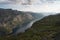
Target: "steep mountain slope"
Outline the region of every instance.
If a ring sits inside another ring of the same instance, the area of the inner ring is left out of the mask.
[[[26,31],[25,33],[21,33],[17,35],[14,36],[10,35],[11,36],[7,35],[9,36],[4,36],[1,38],[0,39],[3,40],[60,40],[60,14],[56,14],[58,15],[53,15],[47,16],[42,19],[41,20],[34,23],[32,27],[33,28],[31,28],[27,30]],[[2,39],[3,38],[5,39]]]
[[[6,34],[11,33],[13,29],[19,26],[19,27],[24,24],[33,20],[38,19],[35,17],[40,14],[35,15],[35,13],[26,12],[16,11],[18,10],[6,9],[0,9],[0,34]],[[40,16],[37,17],[42,17],[42,15],[41,13]],[[35,16],[33,16],[34,14]]]

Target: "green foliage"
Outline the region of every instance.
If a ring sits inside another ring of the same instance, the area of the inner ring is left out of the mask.
[[[59,26],[56,24],[58,20],[60,23],[60,18],[59,20],[60,16],[55,15],[51,15],[51,16],[46,17],[41,20],[36,22],[36,23],[33,24],[32,28],[31,28],[25,31],[27,32],[23,33],[22,33],[16,36],[20,37],[17,39],[28,40],[30,39],[31,40],[54,40],[55,39],[55,35],[60,32],[60,26]],[[60,14],[59,13],[59,15],[60,15]],[[56,25],[58,26],[55,26]]]
[[[34,23],[32,27],[30,29],[26,30],[26,32],[18,34],[19,35],[8,35],[0,37],[0,40],[55,40],[55,35],[60,32],[60,14],[56,15],[52,15],[45,17],[41,20]],[[60,37],[60,36],[59,35],[59,37]]]

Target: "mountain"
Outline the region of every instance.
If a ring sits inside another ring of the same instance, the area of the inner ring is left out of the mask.
[[[24,12],[15,10],[9,9],[1,9],[0,7],[0,35],[3,34],[1,35],[5,34],[3,35],[7,34],[12,33],[15,28],[16,30],[22,26],[22,25],[30,22],[36,19],[39,19],[36,17],[42,17],[43,15],[42,14],[38,14],[30,12]],[[41,16],[38,16],[39,15]]]
[[[32,27],[29,29],[25,31],[27,32],[21,33],[20,34],[13,36],[15,35],[11,36],[13,35],[8,36],[10,35],[6,36],[4,36],[0,38],[1,40],[60,40],[60,14],[55,14],[57,15],[53,15],[47,16],[40,20],[34,23]],[[3,38],[4,38],[5,39],[3,39]]]

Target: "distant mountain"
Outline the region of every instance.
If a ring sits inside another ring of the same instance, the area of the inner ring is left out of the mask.
[[[19,35],[14,36],[10,35],[11,36],[7,36],[0,38],[0,39],[4,38],[7,40],[60,40],[60,14],[55,14],[57,15],[53,15],[47,16],[40,20],[34,23],[32,27],[30,29],[26,30],[26,32],[18,34]],[[3,39],[3,40],[4,40],[5,39]]]
[[[30,12],[24,12],[15,10],[9,9],[1,9],[0,7],[0,34],[7,34],[11,33],[13,29],[19,26],[20,28],[21,26],[21,25],[25,24],[33,20],[38,19],[38,17],[39,17],[39,18],[43,16],[44,15],[40,14],[35,13],[37,14]],[[40,16],[38,16],[39,14]]]

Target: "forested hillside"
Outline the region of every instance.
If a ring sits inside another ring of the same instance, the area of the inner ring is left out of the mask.
[[[25,33],[21,33],[17,35],[13,36],[12,35],[8,36],[5,37],[4,35],[1,39],[0,37],[1,40],[60,40],[60,14],[56,14],[58,15],[53,15],[47,16],[42,19],[39,21],[35,22],[31,28],[27,30],[26,31]],[[3,37],[5,39],[2,39]]]

